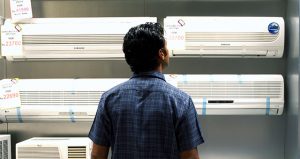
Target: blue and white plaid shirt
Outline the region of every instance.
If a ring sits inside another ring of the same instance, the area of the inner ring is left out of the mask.
[[[134,74],[132,78],[126,82],[117,86],[106,92],[102,95],[94,121],[90,131],[89,136],[94,143],[103,146],[111,146],[112,150],[112,159],[179,159],[179,152],[195,148],[204,141],[202,137],[196,111],[194,105],[190,96],[169,84],[165,80],[163,74],[156,72],[141,74]]]

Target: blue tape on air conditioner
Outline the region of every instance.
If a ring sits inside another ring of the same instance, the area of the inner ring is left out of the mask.
[[[186,84],[187,82],[187,75],[183,75],[183,83]]]
[[[207,105],[206,97],[203,97],[202,110],[202,115],[206,115],[206,103]]]
[[[241,75],[237,75],[239,82],[239,84],[242,84],[243,80],[242,82],[242,78]]]
[[[69,113],[70,121],[74,123],[75,121],[74,113],[71,107],[69,109]]]
[[[209,75],[209,81],[211,82],[215,81],[214,80],[212,75]]]
[[[266,115],[270,115],[270,97],[267,97],[266,100]]]
[[[20,108],[19,106],[17,109],[16,107],[17,115],[17,116],[19,123],[23,123],[23,121]]]

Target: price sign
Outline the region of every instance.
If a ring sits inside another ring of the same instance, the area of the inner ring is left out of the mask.
[[[0,81],[0,110],[8,109],[13,108],[17,108],[21,106],[20,96],[18,84],[18,80],[16,79],[5,79]]]
[[[21,19],[32,18],[32,13],[31,0],[10,0],[11,16],[12,19]]]
[[[171,49],[185,49],[185,23],[183,20],[179,19],[172,19],[165,22],[165,31],[166,36],[165,36],[168,43],[168,48]]]
[[[3,56],[22,55],[22,33],[18,27],[12,24],[6,24],[1,27],[1,44],[2,56]]]

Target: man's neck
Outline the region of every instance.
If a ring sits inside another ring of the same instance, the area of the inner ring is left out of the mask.
[[[162,64],[160,64],[155,71],[162,73],[163,72],[163,68]]]

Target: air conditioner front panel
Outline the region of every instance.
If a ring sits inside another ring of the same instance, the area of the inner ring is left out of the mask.
[[[22,36],[23,51],[21,55],[13,56],[6,55],[6,58],[11,61],[37,60],[79,60],[83,59],[90,60],[124,60],[124,54],[122,50],[123,38],[130,28],[146,22],[155,22],[157,21],[155,17],[105,17],[103,18],[34,18],[27,20],[22,20],[18,21]],[[6,23],[12,23],[12,20],[7,20]]]
[[[283,18],[277,17],[166,17],[164,23],[167,33],[166,35],[169,47],[172,52],[172,57],[246,57],[260,57],[275,58],[282,57],[284,45],[284,23]],[[280,31],[276,34],[269,33],[268,26],[275,21],[279,25]],[[178,33],[176,35],[170,34],[174,30]],[[180,42],[181,48],[177,48]],[[175,30],[174,26],[178,26]],[[178,39],[185,39],[182,41]],[[169,32],[170,36],[167,36]]]
[[[231,110],[235,112],[245,109],[241,114],[247,114],[251,115],[256,113],[265,115],[268,110],[270,115],[274,115],[274,111],[278,115],[282,114],[284,103],[284,85],[282,75],[167,75],[166,78],[171,84],[189,94],[192,98],[196,108],[198,111],[205,109],[206,114],[213,115],[218,115],[223,109],[224,113],[234,115],[235,113],[230,114]],[[269,110],[275,110],[272,112]],[[265,113],[258,113],[263,112]]]
[[[61,159],[61,158],[58,147],[20,147],[18,148],[17,149],[17,158],[20,159],[28,159],[26,158],[35,159],[39,159],[43,158],[48,159]]]
[[[115,86],[128,80],[122,78],[110,79],[22,79],[17,81],[20,91],[21,107],[16,109],[11,109],[0,111],[2,115],[3,120],[9,122],[25,122],[48,121],[66,121],[70,122],[79,121],[92,121],[95,115],[100,98],[103,93]],[[197,110],[207,110],[207,114],[214,114],[214,110],[224,110],[225,114],[230,114],[230,110],[263,110],[268,111],[273,109],[277,111],[279,116],[283,111],[284,103],[284,84],[282,75],[166,75],[166,81],[190,95],[194,103]],[[246,114],[242,111],[241,114]]]
[[[17,109],[11,109],[3,111],[2,112],[4,118],[3,121],[12,122],[56,121],[70,121],[74,122],[87,121],[93,121],[101,95],[106,91],[114,86],[126,81],[127,79],[114,79],[108,78],[106,79],[26,79],[18,80],[18,86],[20,90],[21,107]]]
[[[241,109],[237,108],[228,108],[224,109],[216,108],[205,109],[198,108],[196,110],[198,114],[207,115],[267,115],[265,114],[272,115],[280,115],[283,113],[278,109],[274,109],[272,108],[267,111],[266,109],[249,109],[245,108]]]
[[[91,140],[87,138],[77,137],[55,137],[49,138],[51,137],[42,137],[40,138],[32,138],[16,144],[16,158],[19,159],[29,158],[36,159],[34,158],[39,159],[43,158],[48,159],[68,159],[72,158],[81,159],[90,159],[91,141]]]
[[[90,106],[72,106],[52,105],[54,106],[48,105],[38,105],[34,106],[23,106],[20,108],[16,110],[6,110],[5,116],[7,122],[34,122],[38,121],[43,122],[49,122],[53,121],[60,122],[67,122],[65,121],[74,122],[82,122],[91,121],[94,119],[97,109],[98,105]]]

